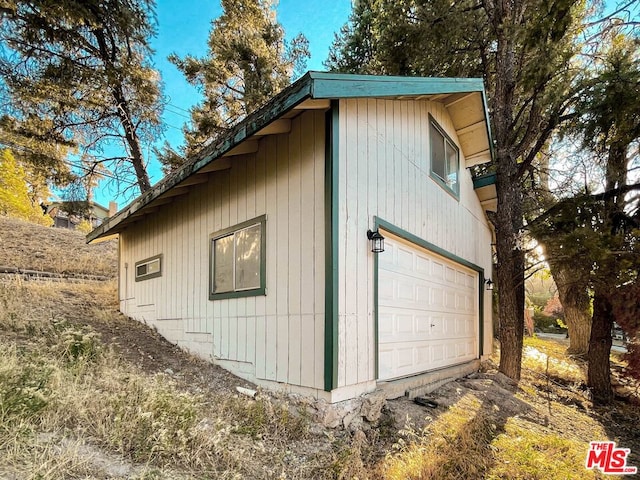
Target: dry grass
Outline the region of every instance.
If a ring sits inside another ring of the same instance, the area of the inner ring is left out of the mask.
[[[326,437],[309,438],[310,420],[303,410],[267,396],[254,400],[211,390],[195,392],[173,376],[162,373],[152,374],[128,362],[112,347],[103,343],[96,331],[78,321],[78,304],[90,315],[100,312],[102,322],[122,323],[128,321],[111,309],[98,309],[114,286],[107,284],[86,284],[77,289],[73,306],[56,301],[56,292],[77,288],[78,284],[14,281],[0,283],[0,373],[0,439],[0,472],[12,472],[19,478],[82,478],[107,475],[101,472],[106,468],[87,455],[86,442],[96,451],[125,461],[127,478],[154,473],[160,478],[275,478],[284,473],[287,478],[324,478],[323,467],[334,462],[334,452]],[[306,458],[299,457],[297,452],[305,452]],[[315,453],[308,456],[310,447]]]
[[[613,440],[632,451],[628,464],[637,466],[640,443],[636,428],[640,423],[640,413],[635,405],[627,402],[618,402],[610,409],[594,409],[583,394],[584,366],[565,355],[566,346],[552,340],[526,339],[523,378],[516,387],[497,374],[492,372],[449,384],[433,394],[451,405],[445,411],[435,413],[422,429],[409,424],[401,433],[401,437],[372,476],[388,479],[530,479],[543,480],[605,478],[601,473],[584,469],[584,463],[589,442],[595,440]]]
[[[583,468],[589,440],[615,440],[619,445],[640,453],[640,440],[637,435],[640,413],[635,405],[619,402],[610,410],[595,410],[584,396],[584,366],[565,356],[566,346],[550,341],[527,338],[522,382],[516,387],[491,367],[483,373],[445,385],[431,395],[441,404],[437,409],[425,409],[403,398],[390,403],[381,421],[354,432],[327,429],[310,417],[304,404],[263,394],[256,401],[233,393],[239,379],[179,351],[144,326],[117,313],[115,282],[97,283],[38,282],[0,279],[0,478],[33,479],[85,478],[178,479],[234,478],[341,479],[579,479],[604,477]],[[96,252],[81,250],[82,238],[73,232],[44,230],[52,235],[48,258],[65,259],[65,271],[106,274],[115,265],[94,270]],[[21,245],[22,251],[14,256],[7,253],[8,237],[14,248],[21,243],[6,228],[23,229],[22,235],[40,237],[39,226],[12,225],[1,230],[0,264],[25,268],[62,269],[62,263],[36,263],[38,248]],[[628,464],[639,465],[640,459],[634,455]]]
[[[0,215],[0,267],[7,266],[30,270],[43,271],[64,274],[98,275],[112,277],[117,276],[117,241],[104,242],[93,245],[86,245],[83,232],[41,226]]]

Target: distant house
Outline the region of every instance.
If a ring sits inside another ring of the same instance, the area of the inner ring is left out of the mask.
[[[53,226],[57,228],[62,228],[75,229],[79,223],[85,220],[89,222],[92,227],[96,228],[101,225],[104,220],[117,212],[117,205],[114,201],[109,203],[109,209],[94,202],[73,202],[63,201],[61,202],[53,202],[46,206],[46,214],[50,216],[54,221]]]
[[[416,78],[343,75],[309,72],[173,175],[159,183],[88,235],[89,242],[118,236],[120,252],[119,302],[122,313],[155,326],[166,338],[244,378],[269,388],[296,392],[336,402],[379,389],[394,397],[411,388],[435,383],[473,371],[491,350],[492,326],[491,293],[484,287],[492,271],[492,232],[484,212],[495,208],[495,187],[490,176],[474,181],[468,167],[492,161],[491,144],[483,83],[478,79]],[[376,236],[384,236],[384,252],[374,253]]]

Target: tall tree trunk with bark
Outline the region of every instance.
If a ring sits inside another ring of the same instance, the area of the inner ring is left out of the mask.
[[[594,299],[594,308],[590,339],[589,343],[588,364],[587,380],[592,392],[594,404],[609,404],[613,399],[613,391],[611,386],[610,367],[610,352],[612,344],[611,331],[614,319],[611,305],[607,293],[602,291],[600,288],[596,288]]]
[[[549,243],[545,248],[549,257],[549,264],[552,275],[558,289],[558,295],[564,311],[565,319],[568,329],[570,345],[566,353],[576,356],[586,358],[589,348],[591,324],[590,297],[588,291],[588,275],[580,269],[575,269],[566,264],[553,261],[555,254],[560,256],[561,252],[554,252],[554,243]]]
[[[615,297],[615,285],[604,284],[607,278],[611,280],[615,279],[620,268],[615,253],[598,261],[598,268],[604,278],[597,278],[594,287],[594,307],[589,347],[587,377],[587,384],[591,389],[595,403],[608,404],[613,400],[613,394],[610,375],[610,362],[609,357],[612,344],[611,332],[614,320],[613,307],[610,299]],[[611,144],[608,152],[605,176],[605,191],[612,191],[627,184],[627,154],[628,144],[623,141],[618,141]],[[605,199],[602,217],[602,235],[610,235],[610,249],[616,242],[616,218],[624,214],[625,196],[620,194]]]
[[[126,142],[129,148],[130,160],[134,168],[137,182],[140,192],[144,193],[152,188],[145,164],[139,137],[134,124],[128,102],[123,92],[122,85],[117,85],[112,91],[114,99],[117,105],[117,114],[124,131]]]
[[[515,42],[516,37],[511,30],[516,30],[523,5],[505,0],[487,1],[487,11],[490,23],[496,34],[496,79],[492,100],[494,111],[493,120],[496,148],[497,181],[496,186],[498,201],[497,211],[494,217],[496,232],[497,267],[498,307],[500,314],[500,372],[515,380],[520,380],[524,324],[524,300],[525,296],[524,275],[524,254],[521,243],[521,237],[523,222],[522,199],[522,190],[517,161],[513,153],[511,137],[514,120],[513,106],[515,102],[516,74]]]

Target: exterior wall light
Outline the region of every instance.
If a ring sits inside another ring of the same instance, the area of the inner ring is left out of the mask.
[[[494,288],[494,282],[490,279],[485,280],[486,290],[492,291]]]
[[[367,233],[367,237],[371,242],[371,251],[374,253],[379,253],[384,252],[384,237],[380,234],[378,230],[374,231],[368,230]]]

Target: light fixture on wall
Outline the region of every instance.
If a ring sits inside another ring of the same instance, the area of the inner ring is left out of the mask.
[[[380,234],[378,230],[373,231],[369,230],[367,232],[367,237],[371,242],[371,251],[374,253],[379,253],[384,252],[384,237]]]
[[[486,290],[492,291],[494,288],[494,282],[490,279],[485,280]]]

